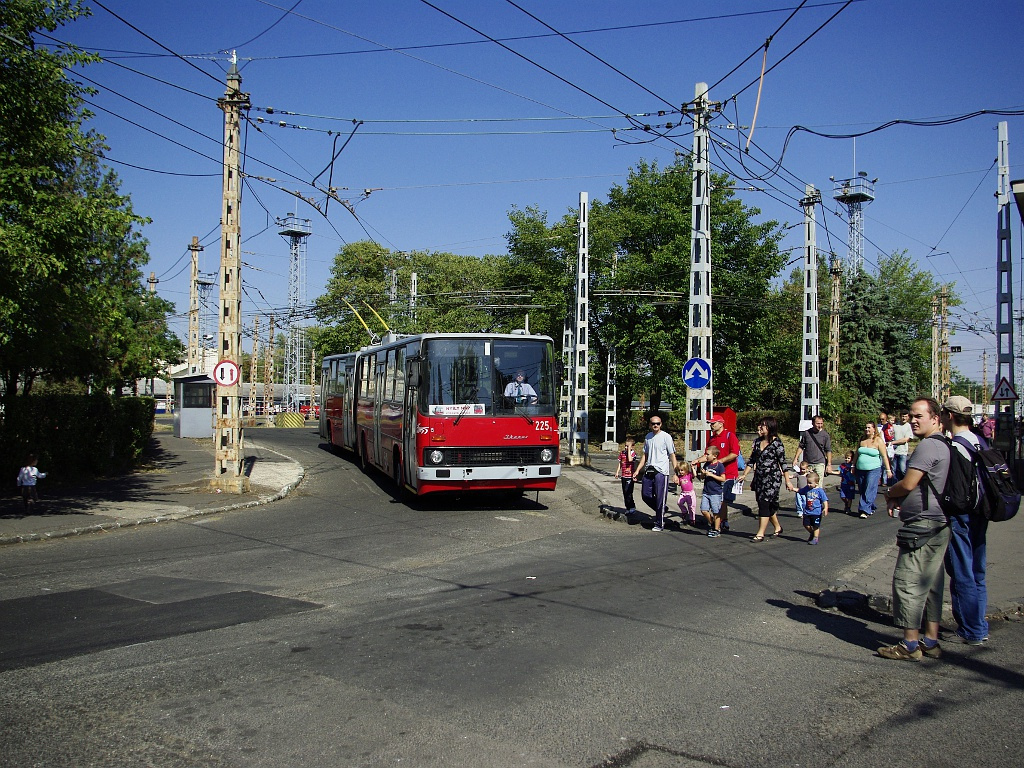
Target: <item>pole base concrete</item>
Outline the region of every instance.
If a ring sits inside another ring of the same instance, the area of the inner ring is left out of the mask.
[[[250,492],[250,479],[247,475],[235,476],[230,476],[226,474],[220,477],[210,480],[210,486],[211,490],[237,494],[244,494]]]

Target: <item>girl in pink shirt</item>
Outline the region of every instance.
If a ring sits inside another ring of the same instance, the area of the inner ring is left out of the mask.
[[[679,497],[678,502],[679,509],[684,521],[692,525],[696,523],[697,509],[697,501],[693,483],[693,474],[691,465],[684,461],[679,461],[678,468]]]

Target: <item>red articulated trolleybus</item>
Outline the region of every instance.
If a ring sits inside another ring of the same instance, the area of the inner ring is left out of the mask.
[[[437,491],[492,490],[553,490],[560,474],[559,442],[552,339],[523,332],[507,334],[468,334],[428,333],[406,336],[389,334],[379,343],[357,351],[323,358],[320,434],[331,444],[356,453],[364,470],[374,466],[394,479],[400,491],[421,495]]]

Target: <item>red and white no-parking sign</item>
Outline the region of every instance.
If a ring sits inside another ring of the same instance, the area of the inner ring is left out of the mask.
[[[234,362],[230,360],[221,360],[215,367],[213,373],[213,377],[217,384],[221,386],[230,387],[236,385],[240,379],[240,370],[238,365]]]

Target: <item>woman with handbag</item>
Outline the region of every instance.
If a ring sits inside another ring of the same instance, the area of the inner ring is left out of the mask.
[[[760,542],[764,541],[768,523],[772,523],[774,530],[772,537],[779,537],[784,532],[777,516],[779,508],[779,497],[783,480],[789,491],[796,491],[783,469],[786,453],[785,448],[778,435],[778,427],[775,418],[767,416],[757,426],[758,436],[755,440],[742,477],[745,478],[753,470],[754,476],[750,486],[754,492],[758,508],[759,525],[757,534],[753,537],[752,542]]]

